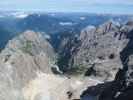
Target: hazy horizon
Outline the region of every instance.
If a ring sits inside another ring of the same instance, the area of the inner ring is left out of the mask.
[[[44,0],[46,1],[42,0],[5,0],[0,2],[0,10],[3,11],[11,10],[28,11],[36,11],[53,12],[81,12],[94,13],[98,13],[115,14],[133,14],[132,10],[133,8],[133,1],[131,0],[107,0],[109,1],[105,0],[70,0],[72,1],[64,0]]]

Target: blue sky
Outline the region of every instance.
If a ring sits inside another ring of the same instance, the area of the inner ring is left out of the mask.
[[[27,11],[38,10],[50,12],[82,12],[99,13],[116,13],[129,14],[133,14],[133,0],[0,0],[0,10],[22,10]]]

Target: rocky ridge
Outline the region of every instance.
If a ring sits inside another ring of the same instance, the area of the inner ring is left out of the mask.
[[[83,93],[81,97],[81,100],[89,100],[87,99],[91,98],[91,100],[132,100],[133,98],[132,94],[133,92],[133,84],[132,77],[133,79],[132,74],[133,74],[132,67],[132,52],[133,48],[131,47],[133,47],[132,42],[133,44],[133,25],[131,20],[130,22],[129,22],[124,26],[123,26],[122,30],[127,30],[123,32],[127,33],[126,34],[126,38],[128,39],[128,43],[127,44],[124,48],[120,53],[121,63],[122,61],[123,68],[118,71],[114,80],[114,81],[102,84],[100,84],[96,86],[90,87],[85,91]]]
[[[126,39],[126,33],[130,30],[126,27],[129,25],[122,25],[116,22],[112,21],[109,21],[98,27],[90,26],[89,26],[83,29],[80,34],[75,34],[77,35],[72,36],[68,39],[64,40],[62,43],[66,44],[64,46],[63,44],[63,49],[61,49],[63,53],[61,53],[63,57],[61,57],[61,59],[66,61],[67,62],[66,66],[64,62],[64,64],[62,64],[61,68],[64,68],[66,72],[70,73],[72,70],[72,72],[76,72],[83,75],[96,78],[102,81],[104,81],[113,80],[119,68],[122,68],[122,65],[120,57],[120,53],[126,45],[128,41],[127,37]]]
[[[11,39],[5,49],[1,52],[0,57],[1,66],[0,67],[0,79],[1,81],[0,88],[1,86],[0,91],[1,93],[0,98],[4,100],[21,100],[25,99],[23,97],[22,89],[28,82],[36,77],[38,72],[51,73],[52,75],[52,72],[51,67],[54,66],[55,53],[54,52],[52,47],[46,40],[42,38],[41,34],[33,32],[34,31],[27,31],[22,34],[18,36],[12,40]],[[10,96],[5,96],[8,95]],[[54,62],[51,62],[52,61]]]

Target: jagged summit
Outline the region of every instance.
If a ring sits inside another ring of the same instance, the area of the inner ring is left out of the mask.
[[[68,67],[68,72],[72,70],[72,71],[74,70],[78,72],[82,72],[80,74],[88,75],[89,76],[96,77],[103,81],[112,80],[114,79],[115,75],[119,68],[123,67],[122,66],[119,53],[121,52],[121,51],[127,43],[128,41],[126,37],[127,36],[126,33],[123,33],[122,28],[125,29],[126,26],[129,31],[129,27],[125,25],[121,25],[117,22],[111,21],[109,21],[97,27],[92,26],[88,26],[82,30],[78,37],[74,38],[71,38],[70,41],[69,40],[67,44],[65,41],[65,47],[66,49],[68,54],[66,55],[64,55],[65,60],[68,60],[68,65],[65,67]],[[92,72],[89,71],[93,68]],[[69,50],[67,50],[68,49],[69,47]]]
[[[133,64],[132,62],[133,60],[133,56],[132,58],[133,52],[133,24],[129,22],[127,22],[129,23],[121,27],[123,29],[120,29],[123,34],[126,35],[126,39],[128,39],[128,42],[127,42],[125,47],[121,50],[120,55],[120,59],[122,63],[122,69],[119,69],[116,75],[114,80],[112,82],[108,82],[103,84],[100,84],[96,86],[90,87],[85,91],[83,93],[81,96],[82,100],[88,100],[88,98],[91,98],[91,100],[132,100],[133,98],[132,94],[133,92],[133,76],[132,78],[133,72],[132,68]]]
[[[23,33],[23,37],[27,40],[32,41],[36,41],[41,39],[39,38],[42,38],[41,34],[38,33],[30,30],[28,30]]]
[[[47,56],[51,57],[51,58],[55,56],[54,53],[54,51],[52,47],[48,42],[48,41],[44,39],[42,35],[39,33],[38,33],[31,31],[27,31],[25,32],[22,34],[21,34],[13,39],[9,41],[9,42],[6,47],[6,48],[19,51],[20,50],[28,53],[28,52],[34,55],[35,54],[39,53],[40,52],[45,52]]]

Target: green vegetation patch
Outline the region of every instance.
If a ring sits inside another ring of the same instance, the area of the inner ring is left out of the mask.
[[[84,74],[87,70],[87,68],[83,65],[76,65],[76,66],[70,69],[69,68],[68,74],[75,75],[80,75]]]
[[[32,45],[33,45],[32,41],[27,40],[24,44],[24,46],[20,49],[24,52],[32,55]]]

